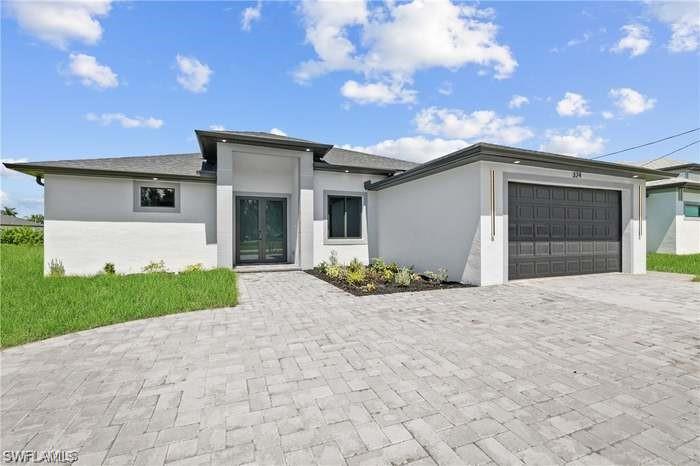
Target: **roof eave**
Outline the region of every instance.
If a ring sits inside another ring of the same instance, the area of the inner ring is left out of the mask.
[[[47,174],[70,175],[96,176],[101,177],[136,178],[140,179],[157,178],[160,180],[179,180],[205,182],[212,182],[216,181],[216,174],[188,175],[181,175],[168,173],[107,170],[82,168],[62,167],[48,166],[32,164],[16,163],[9,163],[4,163],[7,168],[33,176],[43,176]]]
[[[224,134],[220,132],[203,130],[195,130],[202,155],[205,159],[217,155],[211,152],[205,143],[206,138],[213,142],[239,143],[248,145],[298,150],[308,150],[313,152],[315,156],[322,157],[333,147],[333,145],[317,143],[309,141],[303,141],[283,140],[261,136],[257,136],[236,134]]]

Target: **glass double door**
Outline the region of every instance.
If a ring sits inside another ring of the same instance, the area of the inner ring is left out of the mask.
[[[286,198],[252,197],[246,196],[236,198],[236,228],[237,236],[236,263],[242,263],[287,262],[287,221]]]

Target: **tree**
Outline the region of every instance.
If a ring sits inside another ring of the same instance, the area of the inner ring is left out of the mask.
[[[17,210],[16,208],[4,206],[0,212],[1,213],[4,215],[15,217],[17,216]]]
[[[26,218],[36,223],[43,224],[44,222],[44,215],[40,214],[32,214]]]

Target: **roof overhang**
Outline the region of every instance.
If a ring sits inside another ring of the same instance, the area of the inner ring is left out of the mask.
[[[178,180],[187,181],[212,182],[216,182],[216,173],[207,174],[203,173],[201,176],[189,175],[178,175],[153,172],[124,171],[66,167],[44,166],[33,163],[11,163],[7,162],[2,164],[9,169],[15,170],[36,177],[42,177],[47,174],[70,175],[75,175],[104,177],[150,179],[157,178],[160,180],[169,180],[174,181]]]
[[[671,178],[676,176],[665,171],[656,170],[607,162],[549,153],[483,143],[479,143],[423,164],[398,175],[373,183],[365,183],[366,189],[374,191],[383,189],[464,165],[480,161],[488,161],[504,163],[516,163],[524,165],[561,170],[580,171],[580,172],[642,179],[648,181]]]
[[[688,181],[678,181],[674,182],[654,185],[647,185],[646,190],[647,192],[651,192],[658,191],[666,189],[687,188],[694,190],[700,190],[700,182]]]
[[[315,161],[313,165],[314,170],[336,172],[350,173],[369,174],[388,176],[390,176],[394,174],[403,172],[403,170],[370,168],[366,167],[362,167],[330,164],[322,161],[321,162]]]
[[[676,173],[684,171],[695,171],[700,172],[700,163],[689,163],[685,164],[677,165],[665,167],[662,168],[663,171],[668,171]]]
[[[286,140],[256,135],[251,135],[239,134],[223,131],[195,130],[195,131],[202,155],[207,160],[216,160],[217,143],[236,143],[257,146],[296,150],[304,150],[313,152],[315,157],[323,157],[334,145],[317,143],[309,141]]]

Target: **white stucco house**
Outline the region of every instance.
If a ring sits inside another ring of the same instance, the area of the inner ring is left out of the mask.
[[[4,164],[9,168],[32,175],[45,186],[45,261],[61,260],[68,274],[95,274],[109,261],[122,273],[138,272],[149,262],[163,260],[171,271],[197,262],[209,267],[245,268],[248,264],[281,264],[287,268],[309,269],[335,251],[344,263],[355,257],[367,263],[372,256],[413,265],[418,272],[445,267],[451,279],[477,285],[497,284],[520,278],[606,272],[644,273],[646,268],[645,183],[674,176],[658,170],[479,143],[420,165],[396,159],[350,151],[315,142],[265,133],[197,130],[200,153],[188,154]]]
[[[647,182],[647,210],[648,219],[647,251],[654,252],[676,254],[695,254],[700,253],[700,163],[693,163],[671,164],[665,163],[663,170],[672,173],[675,177],[668,179]]]

